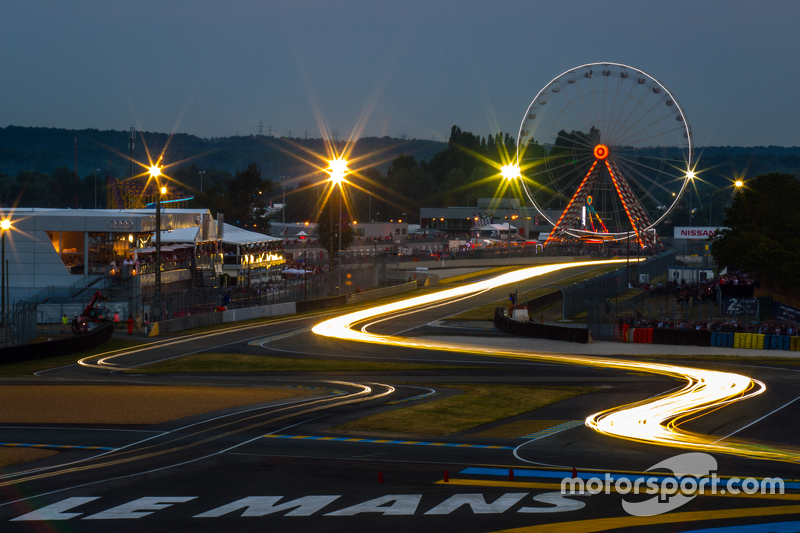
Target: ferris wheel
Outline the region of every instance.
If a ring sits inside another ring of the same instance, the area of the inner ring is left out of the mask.
[[[539,92],[530,104],[522,121],[517,142],[517,160],[525,179],[522,184],[527,197],[539,212],[554,228],[545,244],[577,240],[595,242],[622,240],[635,237],[641,246],[653,246],[659,242],[654,228],[674,207],[693,176],[692,169],[693,146],[691,129],[685,113],[672,93],[660,82],[642,70],[618,63],[591,63],[574,68],[556,77]]]

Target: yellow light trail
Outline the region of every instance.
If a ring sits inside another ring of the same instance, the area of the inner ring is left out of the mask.
[[[659,374],[686,381],[686,385],[680,389],[657,397],[596,413],[586,418],[586,425],[598,432],[611,436],[633,441],[762,459],[800,463],[800,450],[789,448],[778,448],[737,440],[719,441],[718,437],[694,433],[680,428],[683,423],[738,401],[751,398],[764,392],[767,388],[763,382],[733,373],[657,363],[586,356],[554,354],[536,354],[507,350],[488,349],[437,340],[407,338],[369,333],[364,325],[359,331],[352,326],[377,316],[469,296],[504,285],[529,279],[562,269],[583,266],[619,263],[625,260],[607,260],[570,263],[532,267],[510,272],[488,280],[355,312],[325,321],[311,329],[314,333],[322,336],[367,343],[495,356]]]

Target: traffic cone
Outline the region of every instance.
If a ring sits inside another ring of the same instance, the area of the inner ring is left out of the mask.
[[[380,470],[378,473],[378,483],[380,484],[384,483],[383,473]]]
[[[446,470],[445,469],[443,476],[443,482],[448,483],[449,481],[449,472]]]
[[[514,473],[513,469],[509,469],[509,481],[514,481]]]
[[[572,477],[573,479],[577,478],[577,472],[576,467],[573,466],[572,469]]]

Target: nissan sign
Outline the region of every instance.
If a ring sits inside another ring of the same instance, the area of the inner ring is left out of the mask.
[[[706,227],[674,227],[674,239],[702,239],[704,240],[713,237],[718,231],[728,228]]]
[[[133,228],[133,224],[132,220],[110,220],[106,223],[108,228],[114,230],[129,230]]]

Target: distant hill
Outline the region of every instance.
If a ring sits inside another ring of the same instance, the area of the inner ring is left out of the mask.
[[[164,164],[174,164],[180,162],[203,168],[212,167],[232,173],[254,162],[259,165],[265,178],[276,180],[280,176],[300,177],[314,171],[313,167],[303,162],[315,159],[309,152],[325,155],[326,151],[323,139],[309,139],[260,136],[256,135],[206,139],[186,134],[168,134],[152,132],[138,132],[135,149],[134,159],[144,165],[148,161],[145,145],[154,159],[168,146],[164,153]],[[75,170],[75,142],[77,138],[77,155],[78,175],[85,176],[101,169],[101,175],[110,174],[125,178],[129,173],[128,150],[128,131],[75,130],[10,126],[0,129],[0,172],[15,175],[21,170],[49,173],[60,167]],[[418,160],[426,160],[447,147],[447,143],[424,140],[368,137],[360,139],[355,143],[351,159],[359,158],[358,168],[374,166],[384,173],[392,160],[399,154],[412,155]],[[339,142],[337,146],[343,147],[345,143]]]
[[[321,138],[306,139],[251,135],[205,139],[193,135],[137,132],[135,160],[143,164],[147,162],[146,147],[155,159],[169,142],[163,161],[168,165],[176,163],[233,172],[255,161],[262,170],[264,177],[276,181],[279,176],[302,177],[315,169],[302,161],[314,161],[310,153],[325,154],[325,146]],[[0,172],[15,175],[21,170],[49,173],[60,167],[75,168],[75,142],[77,138],[78,174],[83,177],[100,169],[101,175],[108,174],[124,177],[128,175],[128,131],[73,130],[50,128],[8,126],[0,129]],[[762,146],[754,147],[711,146],[696,148],[696,160],[700,160],[698,170],[709,167],[727,174],[732,168],[741,173],[746,169],[749,176],[778,171],[796,173],[800,164],[800,147]],[[448,147],[447,143],[424,140],[368,137],[356,141],[351,158],[361,158],[358,168],[374,166],[384,174],[392,160],[400,154],[413,155],[417,161],[430,160],[434,155]]]

